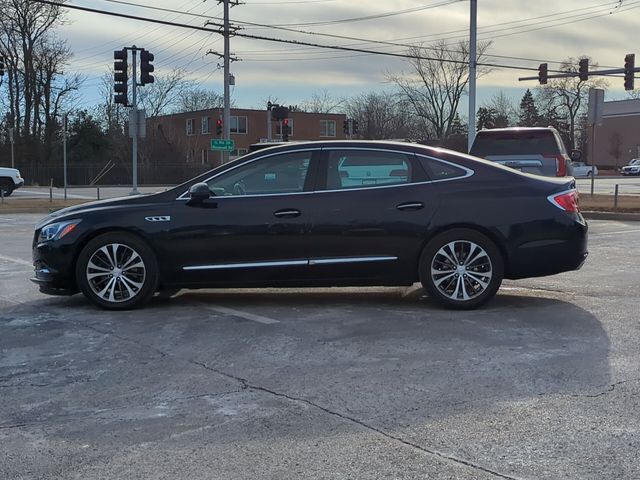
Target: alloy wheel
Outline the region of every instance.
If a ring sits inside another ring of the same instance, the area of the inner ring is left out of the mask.
[[[440,248],[433,257],[431,264],[431,278],[434,286],[445,296],[454,301],[468,301],[481,295],[490,285],[493,273],[492,263],[488,253],[480,246],[472,241],[464,240],[448,242]]]
[[[132,299],[139,294],[144,285],[146,277],[146,267],[141,255],[132,247],[117,243],[110,243],[99,248],[90,256],[86,269],[86,279],[92,291],[103,301],[114,303],[121,303]]]

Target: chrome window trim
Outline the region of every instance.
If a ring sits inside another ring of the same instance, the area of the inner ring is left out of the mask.
[[[352,188],[326,190],[317,190],[301,192],[279,193],[244,195],[233,195],[217,197],[217,199],[246,198],[286,195],[299,195],[329,193],[354,191],[363,190],[371,190],[383,188],[393,188],[444,182],[465,179],[475,174],[474,170],[459,164],[433,157],[428,155],[398,150],[384,149],[368,147],[361,148],[355,147],[339,147],[317,147],[309,149],[303,149],[287,151],[286,153],[294,153],[307,151],[332,150],[362,150],[399,153],[405,155],[411,155],[443,163],[465,171],[465,175],[451,178],[408,183],[375,186]],[[284,153],[285,152],[278,152],[263,156],[258,157],[238,165],[230,170],[226,170],[202,181],[205,183],[223,174],[250,163],[259,160]],[[180,200],[188,201],[189,197],[184,196],[188,194],[188,190],[175,199]]]
[[[301,260],[277,261],[254,262],[227,264],[197,265],[183,267],[182,270],[187,271],[212,270],[225,269],[248,268],[276,267],[283,266],[327,265],[331,264],[354,263],[374,262],[385,261],[394,261],[399,259],[395,256],[370,256],[366,257],[346,257],[324,258]]]

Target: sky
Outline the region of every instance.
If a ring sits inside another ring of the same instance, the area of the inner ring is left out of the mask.
[[[640,0],[478,0],[478,41],[491,41],[486,61],[500,66],[478,79],[478,107],[502,91],[517,104],[526,89],[536,87],[537,81],[518,82],[518,77],[537,75],[538,63],[548,62],[550,71],[568,57],[588,56],[603,67],[622,68],[626,53],[638,53]],[[246,0],[230,10],[231,22],[246,22],[239,33],[281,39],[290,39],[325,45],[336,45],[404,54],[409,44],[428,45],[443,38],[452,43],[469,38],[470,0],[401,0],[382,2],[362,0]],[[388,75],[408,74],[412,71],[406,59],[233,37],[231,41],[231,54],[239,59],[230,66],[236,85],[231,89],[234,105],[241,108],[264,108],[268,98],[287,105],[299,104],[324,90],[333,97],[350,97],[364,93],[394,90]],[[81,73],[86,79],[79,94],[78,107],[88,108],[100,102],[100,78],[113,63],[113,50],[132,45],[145,48],[154,54],[156,74],[163,75],[175,68],[183,68],[190,80],[205,88],[222,93],[221,59],[208,51],[223,52],[222,35],[67,9],[66,22],[56,33],[68,42],[74,57],[66,72]],[[221,22],[224,7],[215,0],[72,0],[74,5],[200,26],[208,22]],[[627,99],[622,78],[610,78],[606,100]],[[134,6],[130,3],[185,12],[180,14]],[[503,66],[527,67],[532,71],[512,69]],[[327,35],[348,36],[356,39],[335,38]],[[400,45],[373,43],[371,39]],[[290,29],[311,33],[296,33]]]

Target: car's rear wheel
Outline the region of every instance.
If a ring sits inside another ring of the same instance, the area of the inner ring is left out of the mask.
[[[501,253],[493,241],[481,233],[471,229],[457,228],[442,233],[433,238],[426,246],[421,256],[419,268],[420,280],[425,289],[434,300],[448,308],[455,309],[472,309],[480,306],[492,298],[499,288],[503,278],[504,262]]]
[[[85,296],[95,304],[103,308],[111,310],[121,310],[135,308],[146,302],[155,292],[158,282],[158,270],[156,258],[152,250],[143,240],[132,234],[116,232],[111,232],[99,236],[93,239],[84,247],[79,256],[76,266],[76,274],[77,284]]]
[[[11,180],[3,179],[1,180],[0,181],[0,189],[4,197],[7,197],[11,195],[14,189],[13,186],[14,186]]]

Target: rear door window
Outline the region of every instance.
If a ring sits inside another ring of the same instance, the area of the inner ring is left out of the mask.
[[[431,180],[441,180],[452,179],[466,176],[469,172],[465,169],[453,164],[426,157],[418,156],[420,162]]]
[[[328,155],[326,179],[326,189],[331,190],[383,186],[410,183],[414,181],[415,173],[409,156],[401,153],[369,150],[331,150]]]

